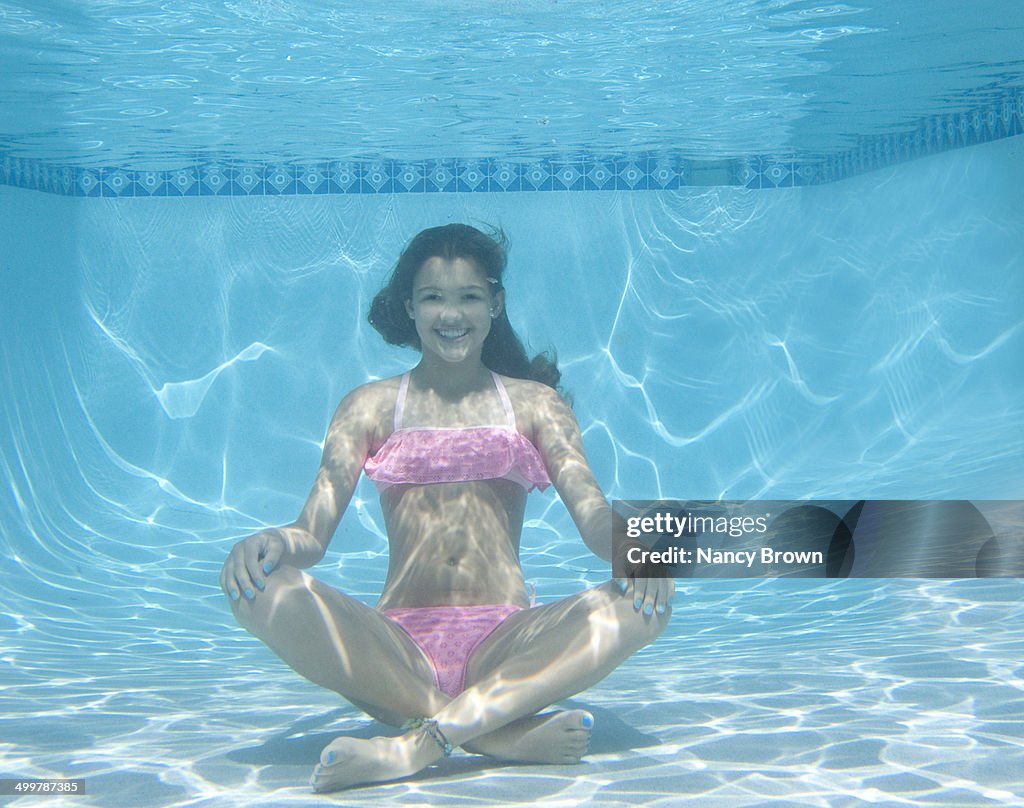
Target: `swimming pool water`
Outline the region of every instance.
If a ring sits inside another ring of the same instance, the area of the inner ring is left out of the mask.
[[[234,623],[216,580],[227,550],[241,536],[294,518],[312,481],[327,420],[348,388],[408,368],[416,354],[385,346],[365,323],[367,305],[406,240],[423,227],[453,221],[500,223],[510,234],[509,317],[534,349],[556,347],[596,475],[611,498],[1019,499],[1024,481],[1024,279],[1019,235],[1024,194],[1020,136],[950,140],[914,162],[883,153],[906,121],[919,123],[1017,98],[1016,62],[998,57],[1012,14],[999,29],[950,28],[961,48],[991,42],[991,63],[932,53],[926,34],[943,28],[937,13],[897,40],[899,11],[745,3],[731,22],[699,4],[686,30],[670,29],[676,7],[648,16],[630,4],[622,61],[646,51],[643,65],[608,64],[611,99],[639,101],[615,128],[603,96],[559,107],[568,87],[593,87],[602,64],[572,55],[615,39],[619,17],[573,4],[502,4],[482,49],[462,22],[411,47],[418,11],[399,4],[390,20],[392,47],[365,41],[351,65],[355,100],[336,123],[292,140],[304,101],[316,123],[342,76],[302,84],[299,75],[331,74],[330,48],[285,48],[286,35],[334,44],[365,19],[294,3],[226,3],[212,10],[84,5],[81,17],[0,6],[5,33],[45,47],[30,58],[5,40],[6,64],[38,65],[66,46],[83,64],[15,72],[7,91],[27,112],[4,120],[0,225],[0,464],[0,776],[84,777],[90,794],[65,805],[324,805],[304,785],[319,750],[337,734],[382,731],[337,697],[304,681]],[[342,804],[867,805],[1014,805],[1024,802],[1024,588],[1019,580],[682,581],[667,635],[575,701],[597,717],[591,757],[582,767],[489,767],[459,756],[413,780],[345,794]],[[270,171],[293,150],[312,160],[391,154],[395,159],[506,158],[521,167],[552,152],[551,137],[580,154],[648,149],[673,156],[681,181],[666,189],[490,192],[351,192],[103,198],[117,169],[144,188],[145,171],[191,170],[231,155]],[[522,565],[543,602],[605,579],[609,571],[586,552],[556,495],[531,496]],[[383,583],[385,543],[376,495],[364,480],[317,575],[372,604]],[[531,121],[517,147],[515,112],[481,131],[481,115],[500,106],[527,57],[554,48],[522,113]],[[395,120],[354,116],[376,78],[394,108],[434,106],[444,138],[425,125],[402,140]],[[763,155],[779,152],[854,168],[810,182],[775,182]],[[699,75],[697,107],[715,112],[705,141],[677,106],[681,84],[651,76]],[[219,121],[190,115],[179,84],[220,99]],[[270,26],[266,41],[242,52],[225,20]],[[764,116],[730,92],[760,74]],[[97,169],[96,196],[59,189],[63,169],[77,181]],[[206,20],[209,37],[168,44],[167,31]],[[24,103],[29,85],[46,101],[35,118]],[[414,62],[445,41],[449,62]],[[102,12],[122,19],[119,29],[85,24]],[[265,123],[277,112],[280,126],[243,128],[246,113]],[[566,8],[590,21],[567,34]],[[136,71],[121,35],[141,47]],[[179,122],[177,135],[152,123],[162,117]],[[842,115],[845,96],[863,115]],[[875,43],[860,57],[851,42]]]

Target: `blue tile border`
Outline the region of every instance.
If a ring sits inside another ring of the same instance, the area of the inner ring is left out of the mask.
[[[193,165],[164,171],[144,171],[121,167],[83,168],[0,154],[0,184],[67,196],[120,198],[141,197],[337,195],[360,194],[664,190],[705,186],[734,186],[760,190],[821,185],[924,156],[1024,134],[1024,90],[1004,94],[988,105],[964,112],[924,117],[912,129],[892,134],[862,137],[849,151],[818,155],[759,155],[714,161],[693,160],[667,151],[608,156],[589,153],[555,155],[521,162],[491,158],[402,160],[378,159],[262,164],[198,161]]]

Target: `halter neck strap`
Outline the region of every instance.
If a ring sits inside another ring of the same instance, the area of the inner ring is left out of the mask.
[[[410,376],[410,372],[406,372],[401,379],[394,412],[394,430],[397,431],[401,428],[404,412]]]
[[[401,378],[394,410],[394,430],[398,431],[402,428],[411,372],[406,372]],[[514,410],[506,388],[498,375],[494,371],[490,371],[494,385],[502,404],[509,427],[515,428],[516,424]]]
[[[508,425],[513,428],[516,426],[514,410],[510,398],[504,385],[499,376],[493,371],[491,371],[492,378],[502,403],[507,419]]]

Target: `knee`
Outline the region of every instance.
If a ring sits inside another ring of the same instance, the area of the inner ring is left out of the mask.
[[[671,607],[667,606],[663,614],[654,613],[646,616],[642,611],[638,612],[630,605],[630,609],[633,614],[631,629],[633,628],[642,648],[655,641],[663,632],[667,626],[671,615]]]
[[[659,614],[656,610],[651,614],[645,614],[642,608],[637,610],[632,599],[620,595],[616,610],[619,623],[627,637],[632,638],[637,650],[655,641],[663,632],[667,626],[671,616],[671,605],[667,603],[664,613]]]
[[[255,633],[264,625],[284,600],[295,597],[299,591],[308,591],[309,587],[306,580],[309,576],[296,568],[283,564],[265,577],[263,589],[253,589],[253,597],[249,598],[243,595],[237,600],[230,600],[231,607],[237,621],[245,628]]]

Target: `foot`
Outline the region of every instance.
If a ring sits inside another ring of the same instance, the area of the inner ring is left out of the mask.
[[[322,750],[320,763],[314,769],[310,782],[315,792],[333,791],[355,785],[389,781],[409,776],[419,771],[442,756],[438,745],[423,733],[410,732],[405,735],[391,738],[380,737],[369,739],[338,737]]]
[[[569,764],[578,763],[586,752],[594,719],[588,712],[581,710],[551,712],[520,719],[484,736],[479,737],[464,747],[469,751],[490,756],[505,761],[523,763],[558,764]]]

